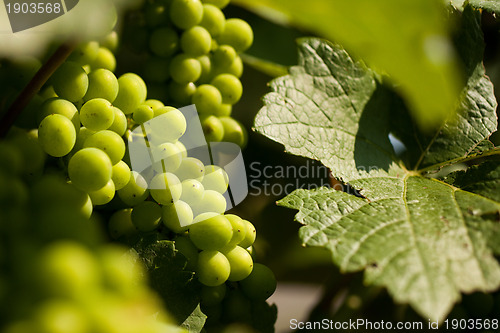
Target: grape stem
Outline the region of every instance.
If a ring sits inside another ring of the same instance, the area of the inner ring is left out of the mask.
[[[66,42],[59,46],[59,47],[38,71],[10,106],[6,113],[0,121],[0,138],[5,137],[17,118],[35,95],[39,92],[42,87],[51,76],[72,52],[77,44],[76,42]]]

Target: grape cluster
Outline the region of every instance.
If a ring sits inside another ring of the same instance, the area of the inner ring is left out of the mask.
[[[124,43],[127,50],[135,54],[137,67],[136,71],[142,75],[150,88],[151,96],[178,107],[195,104],[200,115],[202,127],[208,142],[233,142],[244,148],[247,141],[247,134],[245,128],[238,121],[231,117],[232,106],[240,100],[243,90],[240,80],[243,70],[243,64],[239,54],[249,48],[253,41],[253,33],[249,24],[238,18],[226,19],[222,10],[230,1],[188,0],[154,0],[145,2],[144,7],[130,14],[124,33],[125,38]]]

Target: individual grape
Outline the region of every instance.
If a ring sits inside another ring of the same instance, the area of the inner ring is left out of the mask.
[[[164,205],[162,208],[162,216],[163,224],[172,231],[176,233],[181,233],[188,230],[193,221],[193,213],[190,206],[185,202],[181,200],[178,200],[172,204],[168,205]]]
[[[213,55],[213,60],[216,67],[223,67],[223,68],[231,66],[231,65],[238,55],[237,54],[233,47],[229,45],[219,45],[217,49],[214,50]]]
[[[68,165],[68,173],[73,185],[85,191],[94,191],[99,189],[106,185],[111,178],[112,170],[111,160],[107,154],[101,150],[96,148],[85,148],[75,153],[71,158]]]
[[[195,217],[193,220],[193,224],[196,223],[200,222],[213,217],[216,216],[220,215],[219,213],[211,212],[206,212],[195,216]]]
[[[59,97],[66,99],[72,102],[75,102],[83,98],[88,88],[89,81],[87,73],[84,70],[79,64],[68,61],[61,65],[53,75],[52,82],[54,90]]]
[[[189,236],[191,240],[195,245],[197,247],[202,250],[219,250],[228,244],[232,237],[232,227],[230,221],[222,215],[217,215],[192,224],[189,230]]]
[[[212,306],[218,304],[220,304],[224,298],[226,294],[226,286],[225,284],[221,284],[221,285],[213,287],[205,286],[202,287],[200,293],[200,301],[203,306]]]
[[[110,217],[108,224],[108,231],[112,239],[117,239],[123,236],[133,235],[136,231],[136,227],[132,224],[131,215],[132,211],[131,207],[126,209],[118,210]]]
[[[203,163],[198,159],[191,157],[187,157],[182,160],[181,164],[176,172],[176,174],[180,181],[183,181],[187,179],[194,179],[202,182],[205,171],[205,167]]]
[[[150,106],[142,104],[137,107],[133,113],[133,120],[138,124],[142,124],[150,120],[154,117],[154,112],[153,110]]]
[[[173,55],[177,50],[179,46],[179,39],[178,35],[176,31],[168,27],[163,27],[154,30],[151,34],[149,41],[149,46],[152,52],[156,55],[162,57],[167,57]]]
[[[174,102],[183,105],[190,104],[191,102],[192,96],[196,90],[196,85],[192,82],[185,84],[180,84],[174,81],[171,81],[168,86],[168,92]]]
[[[105,69],[114,72],[116,68],[116,59],[112,51],[105,47],[100,47],[97,54],[96,58],[90,63],[90,67],[94,70],[99,69]]]
[[[203,55],[196,58],[200,62],[201,68],[201,74],[197,82],[201,84],[206,83],[210,81],[212,77],[212,73],[211,68],[212,68],[211,61],[210,57],[207,55]]]
[[[130,206],[134,206],[144,201],[149,195],[149,191],[147,187],[147,183],[142,175],[141,175],[135,171],[131,171],[131,175],[128,184],[118,191],[118,195],[121,200],[126,204]]]
[[[181,53],[172,58],[169,68],[171,78],[176,82],[180,84],[185,84],[197,81],[201,74],[201,65],[199,61],[195,58],[189,56],[189,55]]]
[[[155,113],[155,117],[159,116],[171,111],[178,110],[177,108],[171,106],[167,106],[163,105],[162,106],[155,109],[154,108]]]
[[[174,174],[167,172],[156,175],[151,181],[150,186],[150,192],[154,200],[159,203],[165,205],[169,205],[179,200],[182,191],[182,187],[178,177]]]
[[[224,103],[233,105],[239,101],[242,95],[243,90],[242,85],[239,79],[235,76],[231,74],[218,74],[210,83],[217,88],[220,92],[222,97],[222,102]]]
[[[164,24],[169,21],[169,15],[168,6],[169,2],[165,1],[157,1],[152,3],[147,3],[144,9],[145,18],[146,24],[150,27],[155,27]]]
[[[245,237],[247,230],[247,225],[243,219],[236,215],[232,214],[225,214],[227,215],[223,215],[231,222],[233,232],[232,237],[227,246],[233,247],[234,246],[242,242]]]
[[[57,333],[61,332],[84,333],[90,329],[90,325],[86,313],[79,307],[77,303],[71,301],[54,298],[50,300],[45,301],[37,306],[32,320],[37,332],[52,332]]]
[[[120,109],[126,114],[130,114],[134,111],[136,107],[144,102],[146,98],[147,92],[147,88],[145,82],[137,74],[131,73],[125,73],[118,78],[119,88],[119,92],[113,104]]]
[[[240,281],[244,279],[249,276],[252,271],[253,267],[253,260],[251,256],[243,247],[236,246],[227,250],[223,250],[222,252],[228,260],[230,264],[231,269],[230,274],[228,278],[229,281]]]
[[[147,105],[151,107],[155,113],[155,117],[159,115],[159,114],[156,113],[156,109],[157,110],[165,106],[160,100],[152,99],[147,99],[143,104]]]
[[[97,131],[104,130],[108,128],[113,124],[114,118],[115,113],[112,104],[108,100],[101,98],[96,98],[86,102],[82,107],[80,111],[80,118],[82,125],[86,127],[91,130]]]
[[[73,152],[76,152],[82,149],[85,141],[86,141],[86,139],[95,133],[97,133],[96,132],[87,128],[83,126],[84,127],[81,127],[79,132],[78,132],[75,145],[74,144]]]
[[[69,153],[74,147],[76,140],[76,132],[73,123],[65,116],[58,114],[51,114],[44,119],[40,124],[38,131],[39,142],[44,151],[51,156],[60,157]]]
[[[211,49],[212,38],[210,34],[204,27],[200,26],[194,26],[184,31],[181,36],[180,42],[182,51],[186,54],[196,57],[199,56],[204,55],[209,53]]]
[[[76,63],[82,66],[86,65],[92,62],[97,56],[99,48],[99,43],[96,41],[89,41],[78,45],[68,58],[68,60]]]
[[[229,183],[229,178],[225,170],[219,166],[213,165],[206,165],[205,168],[205,175],[202,182],[203,185],[206,190],[213,190],[223,194],[225,193],[228,187]]]
[[[181,155],[181,156],[183,159],[187,157],[187,150],[183,143],[180,141],[176,141],[174,144],[177,146]]]
[[[143,76],[146,81],[156,83],[162,83],[166,81],[170,77],[169,68],[170,64],[168,60],[164,58],[156,57],[150,57],[144,64],[143,72]],[[151,94],[151,85],[148,89],[148,94]]]
[[[187,179],[181,182],[182,188],[182,193],[180,199],[192,206],[201,200],[204,192],[204,187],[200,181],[193,179]]]
[[[130,180],[131,175],[131,171],[128,165],[123,161],[119,161],[117,164],[113,165],[112,170],[112,178],[111,178],[114,184],[117,191],[121,189],[127,185]]]
[[[213,115],[217,116],[218,117],[228,117],[231,115],[232,111],[232,105],[223,103],[220,108],[216,110]]]
[[[211,4],[221,9],[225,8],[230,2],[230,0],[202,0],[203,3],[207,4]]]
[[[171,4],[170,11],[170,18],[174,25],[181,29],[185,30],[190,28],[200,23],[202,19],[203,13],[203,6],[200,0],[173,0]]]
[[[198,250],[189,238],[188,236],[182,235],[175,238],[175,249],[179,251],[187,260],[186,268],[193,271],[195,270],[197,265],[198,259]]]
[[[222,123],[219,118],[212,115],[206,115],[200,117],[201,124],[205,138],[207,142],[219,142],[223,140],[224,134],[224,128]]]
[[[132,222],[137,229],[141,231],[146,232],[152,231],[158,228],[160,224],[162,215],[162,210],[161,206],[154,202],[150,201],[143,201],[134,207],[132,211],[131,216]]]
[[[218,192],[210,190],[205,190],[202,197],[200,201],[194,204],[193,204],[192,208],[195,216],[205,212],[214,212],[220,214],[224,213],[227,207],[226,201],[223,195]]]
[[[110,51],[114,51],[118,48],[119,42],[119,37],[117,32],[116,31],[112,31],[102,39],[99,42],[100,46],[109,49]]]
[[[103,187],[95,191],[89,191],[88,194],[94,206],[95,205],[103,205],[109,203],[113,198],[115,194],[115,187],[114,182],[110,179],[107,184]]]
[[[231,74],[239,78],[242,76],[243,72],[243,62],[240,56],[237,56],[229,67],[224,69],[224,72]]]
[[[277,284],[276,279],[273,272],[266,266],[262,264],[255,263],[252,271],[248,277],[244,279],[239,282],[241,289],[246,296],[252,300],[260,301],[265,300],[271,296],[276,289]]]
[[[90,136],[85,140],[84,145],[85,148],[89,147],[93,147],[98,148],[105,152],[110,158],[112,165],[117,164],[124,156],[126,147],[124,142],[122,138],[116,133],[112,131],[108,130],[103,130],[95,133]]]
[[[202,19],[199,26],[205,27],[212,37],[216,37],[224,31],[225,23],[226,19],[222,11],[217,7],[211,4],[203,4],[203,14]]]
[[[222,141],[227,142],[231,142],[236,144],[242,148],[246,146],[248,139],[248,135],[246,130],[243,125],[233,118],[229,117],[219,117],[224,129],[224,136]]]
[[[118,108],[117,107],[113,107],[114,117],[112,125],[108,128],[110,130],[116,133],[122,137],[125,133],[127,129],[128,123],[128,121],[125,114]]]
[[[226,20],[226,24],[223,32],[218,36],[218,40],[219,44],[226,44],[230,45],[239,53],[243,52],[249,48],[253,42],[253,33],[252,29],[248,23],[238,18],[231,18]]]
[[[229,276],[230,272],[230,266],[229,262],[225,256],[220,252],[212,250],[206,250],[200,252],[198,258],[198,263],[196,271],[199,281],[203,284],[207,286],[212,286],[214,287],[222,284],[226,281]]]
[[[117,78],[112,72],[106,69],[100,68],[93,71],[88,75],[89,83],[88,90],[83,98],[85,102],[86,101],[96,98],[103,98],[109,101],[109,102],[113,102],[118,94],[119,87]]]
[[[62,115],[68,118],[73,124],[75,128],[77,135],[80,128],[80,117],[77,109],[74,104],[64,99],[58,98],[51,98],[42,103],[38,116],[38,122],[40,123],[43,119],[49,115],[53,114],[57,114]]]
[[[155,160],[159,160],[153,166],[154,170],[159,173],[166,172],[175,172],[179,167],[181,163],[182,159],[182,155],[177,145],[168,142],[160,145],[154,149],[154,154]]]
[[[144,125],[148,137],[152,137],[155,143],[164,142],[174,142],[180,138],[186,131],[187,127],[187,122],[182,112],[177,109],[167,106],[155,110],[158,115],[154,118],[155,120]]]
[[[256,230],[252,223],[246,220],[242,220],[245,222],[246,226],[245,236],[244,238],[238,245],[244,248],[247,248],[251,246],[254,242],[256,238]]]
[[[211,114],[221,106],[222,100],[222,96],[220,92],[217,88],[212,85],[206,84],[198,86],[192,97],[192,103],[196,105],[197,111],[201,114]]]

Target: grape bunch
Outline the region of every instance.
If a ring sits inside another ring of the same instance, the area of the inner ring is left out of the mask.
[[[249,24],[238,18],[226,19],[222,10],[230,1],[188,0],[154,0],[145,2],[143,7],[129,14],[124,33],[124,48],[134,55],[135,71],[141,74],[150,88],[151,96],[178,107],[195,104],[200,115],[202,127],[208,142],[233,142],[244,148],[247,141],[247,132],[240,122],[231,117],[232,106],[240,100],[243,90],[240,80],[243,70],[243,63],[239,55],[250,47],[253,41],[253,33]],[[126,53],[127,58],[131,58],[130,54]]]

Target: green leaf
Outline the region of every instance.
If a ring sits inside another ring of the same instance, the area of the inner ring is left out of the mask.
[[[271,81],[272,92],[264,97],[265,105],[255,119],[255,128],[268,137],[283,144],[289,152],[322,161],[337,176],[359,191],[362,198],[325,187],[315,191],[297,190],[278,203],[300,211],[295,218],[305,226],[300,229],[300,237],[305,245],[327,247],[332,253],[334,262],[345,272],[364,270],[366,283],[386,287],[396,302],[411,304],[425,319],[442,320],[461,297],[461,292],[492,291],[500,287],[500,266],[494,256],[500,249],[492,242],[500,237],[499,225],[500,202],[485,194],[424,177],[425,169],[417,170],[419,165],[433,170],[447,164],[497,153],[484,141],[496,127],[495,104],[491,84],[478,69],[477,53],[464,54],[464,63],[471,64],[468,83],[464,90],[459,120],[451,119],[438,131],[432,135],[425,149],[419,145],[426,136],[418,131],[401,100],[376,80],[375,75],[337,46],[317,39],[307,39],[299,45],[299,66],[291,68],[290,75]],[[394,154],[388,138],[389,133],[400,134],[407,149],[407,158],[400,159]],[[464,22],[472,25],[475,12],[464,13]],[[469,40],[477,44],[476,35]]]
[[[139,254],[146,266],[150,283],[153,288],[160,296],[163,300],[168,311],[177,321],[181,325],[193,333],[199,333],[203,328],[206,318],[199,308],[199,297],[200,285],[193,277],[193,273],[184,270],[186,263],[186,259],[175,250],[174,241],[158,240],[158,235],[156,234],[141,239],[134,247]]]
[[[492,12],[499,13],[500,13],[500,1],[496,0],[469,0],[469,3],[473,6],[477,8],[481,8]]]
[[[397,84],[399,92],[403,95],[413,114],[421,128],[432,128],[442,123],[449,115],[454,113],[462,82],[458,62],[450,38],[450,23],[447,19],[443,1],[427,0],[412,1],[404,0],[381,0],[377,1],[367,0],[350,1],[334,0],[235,0],[234,2],[271,17],[276,16],[282,21],[287,21],[307,29],[341,45],[355,56],[363,59],[373,68],[382,73],[386,73]]]

